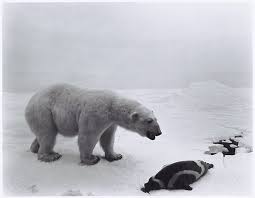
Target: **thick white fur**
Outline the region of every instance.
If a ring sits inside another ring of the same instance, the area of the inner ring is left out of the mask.
[[[32,132],[35,134],[36,138],[31,146],[31,150],[36,153],[38,152],[38,159],[45,161],[55,161],[58,157],[53,150],[57,133],[67,136],[73,136],[78,135],[78,142],[80,153],[81,162],[85,164],[96,164],[100,159],[92,154],[94,147],[99,140],[102,147],[105,152],[105,156],[109,161],[121,159],[121,155],[114,152],[113,148],[114,136],[117,126],[123,127],[127,129],[138,133],[142,136],[146,136],[147,131],[151,131],[157,135],[159,135],[160,130],[152,111],[148,109],[136,101],[122,97],[110,91],[104,90],[81,89],[71,85],[61,84],[52,86],[40,91],[33,96],[27,105],[25,115],[27,122]],[[148,119],[153,119],[153,123],[149,124],[145,121]]]

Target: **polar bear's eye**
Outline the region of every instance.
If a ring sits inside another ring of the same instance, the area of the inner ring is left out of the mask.
[[[152,118],[148,118],[146,121],[148,122],[146,123],[150,123],[149,124],[153,122],[153,119]]]

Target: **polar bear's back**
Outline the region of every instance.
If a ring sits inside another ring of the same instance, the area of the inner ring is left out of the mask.
[[[64,135],[76,135],[78,128],[78,122],[80,115],[82,112],[88,115],[95,115],[99,117],[104,117],[109,115],[112,102],[115,97],[115,93],[105,90],[85,89],[81,89],[77,87],[71,85],[65,84],[57,84],[41,90],[36,93],[30,100],[26,108],[25,116],[27,121],[30,125],[34,125],[34,123],[43,123],[45,127],[49,122],[51,126],[56,126],[58,131]],[[47,123],[44,123],[44,120],[47,119]],[[39,128],[37,127],[30,127],[33,128]]]
[[[82,103],[93,102],[101,100],[107,100],[112,99],[117,96],[114,92],[107,90],[85,89],[87,88],[82,89],[72,85],[68,84],[58,84],[51,86],[41,90],[34,94],[28,103],[32,103],[43,104],[50,108],[57,103],[61,103],[65,102],[70,103],[76,102],[77,103]]]

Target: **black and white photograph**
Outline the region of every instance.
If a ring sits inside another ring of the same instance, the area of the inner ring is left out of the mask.
[[[250,1],[225,2],[217,1],[181,1],[85,2],[7,2],[2,2],[2,165],[3,195],[8,196],[204,196],[250,196],[254,193],[253,178],[253,111],[252,24],[252,7]]]

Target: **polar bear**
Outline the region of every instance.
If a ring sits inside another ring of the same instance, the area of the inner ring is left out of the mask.
[[[25,118],[31,130],[36,137],[31,145],[30,149],[33,153],[37,153],[38,160],[49,162],[59,159],[61,155],[53,151],[57,134],[69,137],[78,135],[78,142],[81,164],[88,165],[96,164],[101,158],[92,154],[96,143],[100,141],[101,146],[105,153],[105,157],[108,161],[112,161],[121,159],[123,155],[115,153],[113,148],[115,131],[118,126],[137,133],[152,140],[157,136],[161,135],[161,131],[153,112],[135,100],[128,99],[108,90],[84,89],[79,88],[72,85],[64,84],[58,84],[39,91],[31,98],[26,107],[25,112]]]

